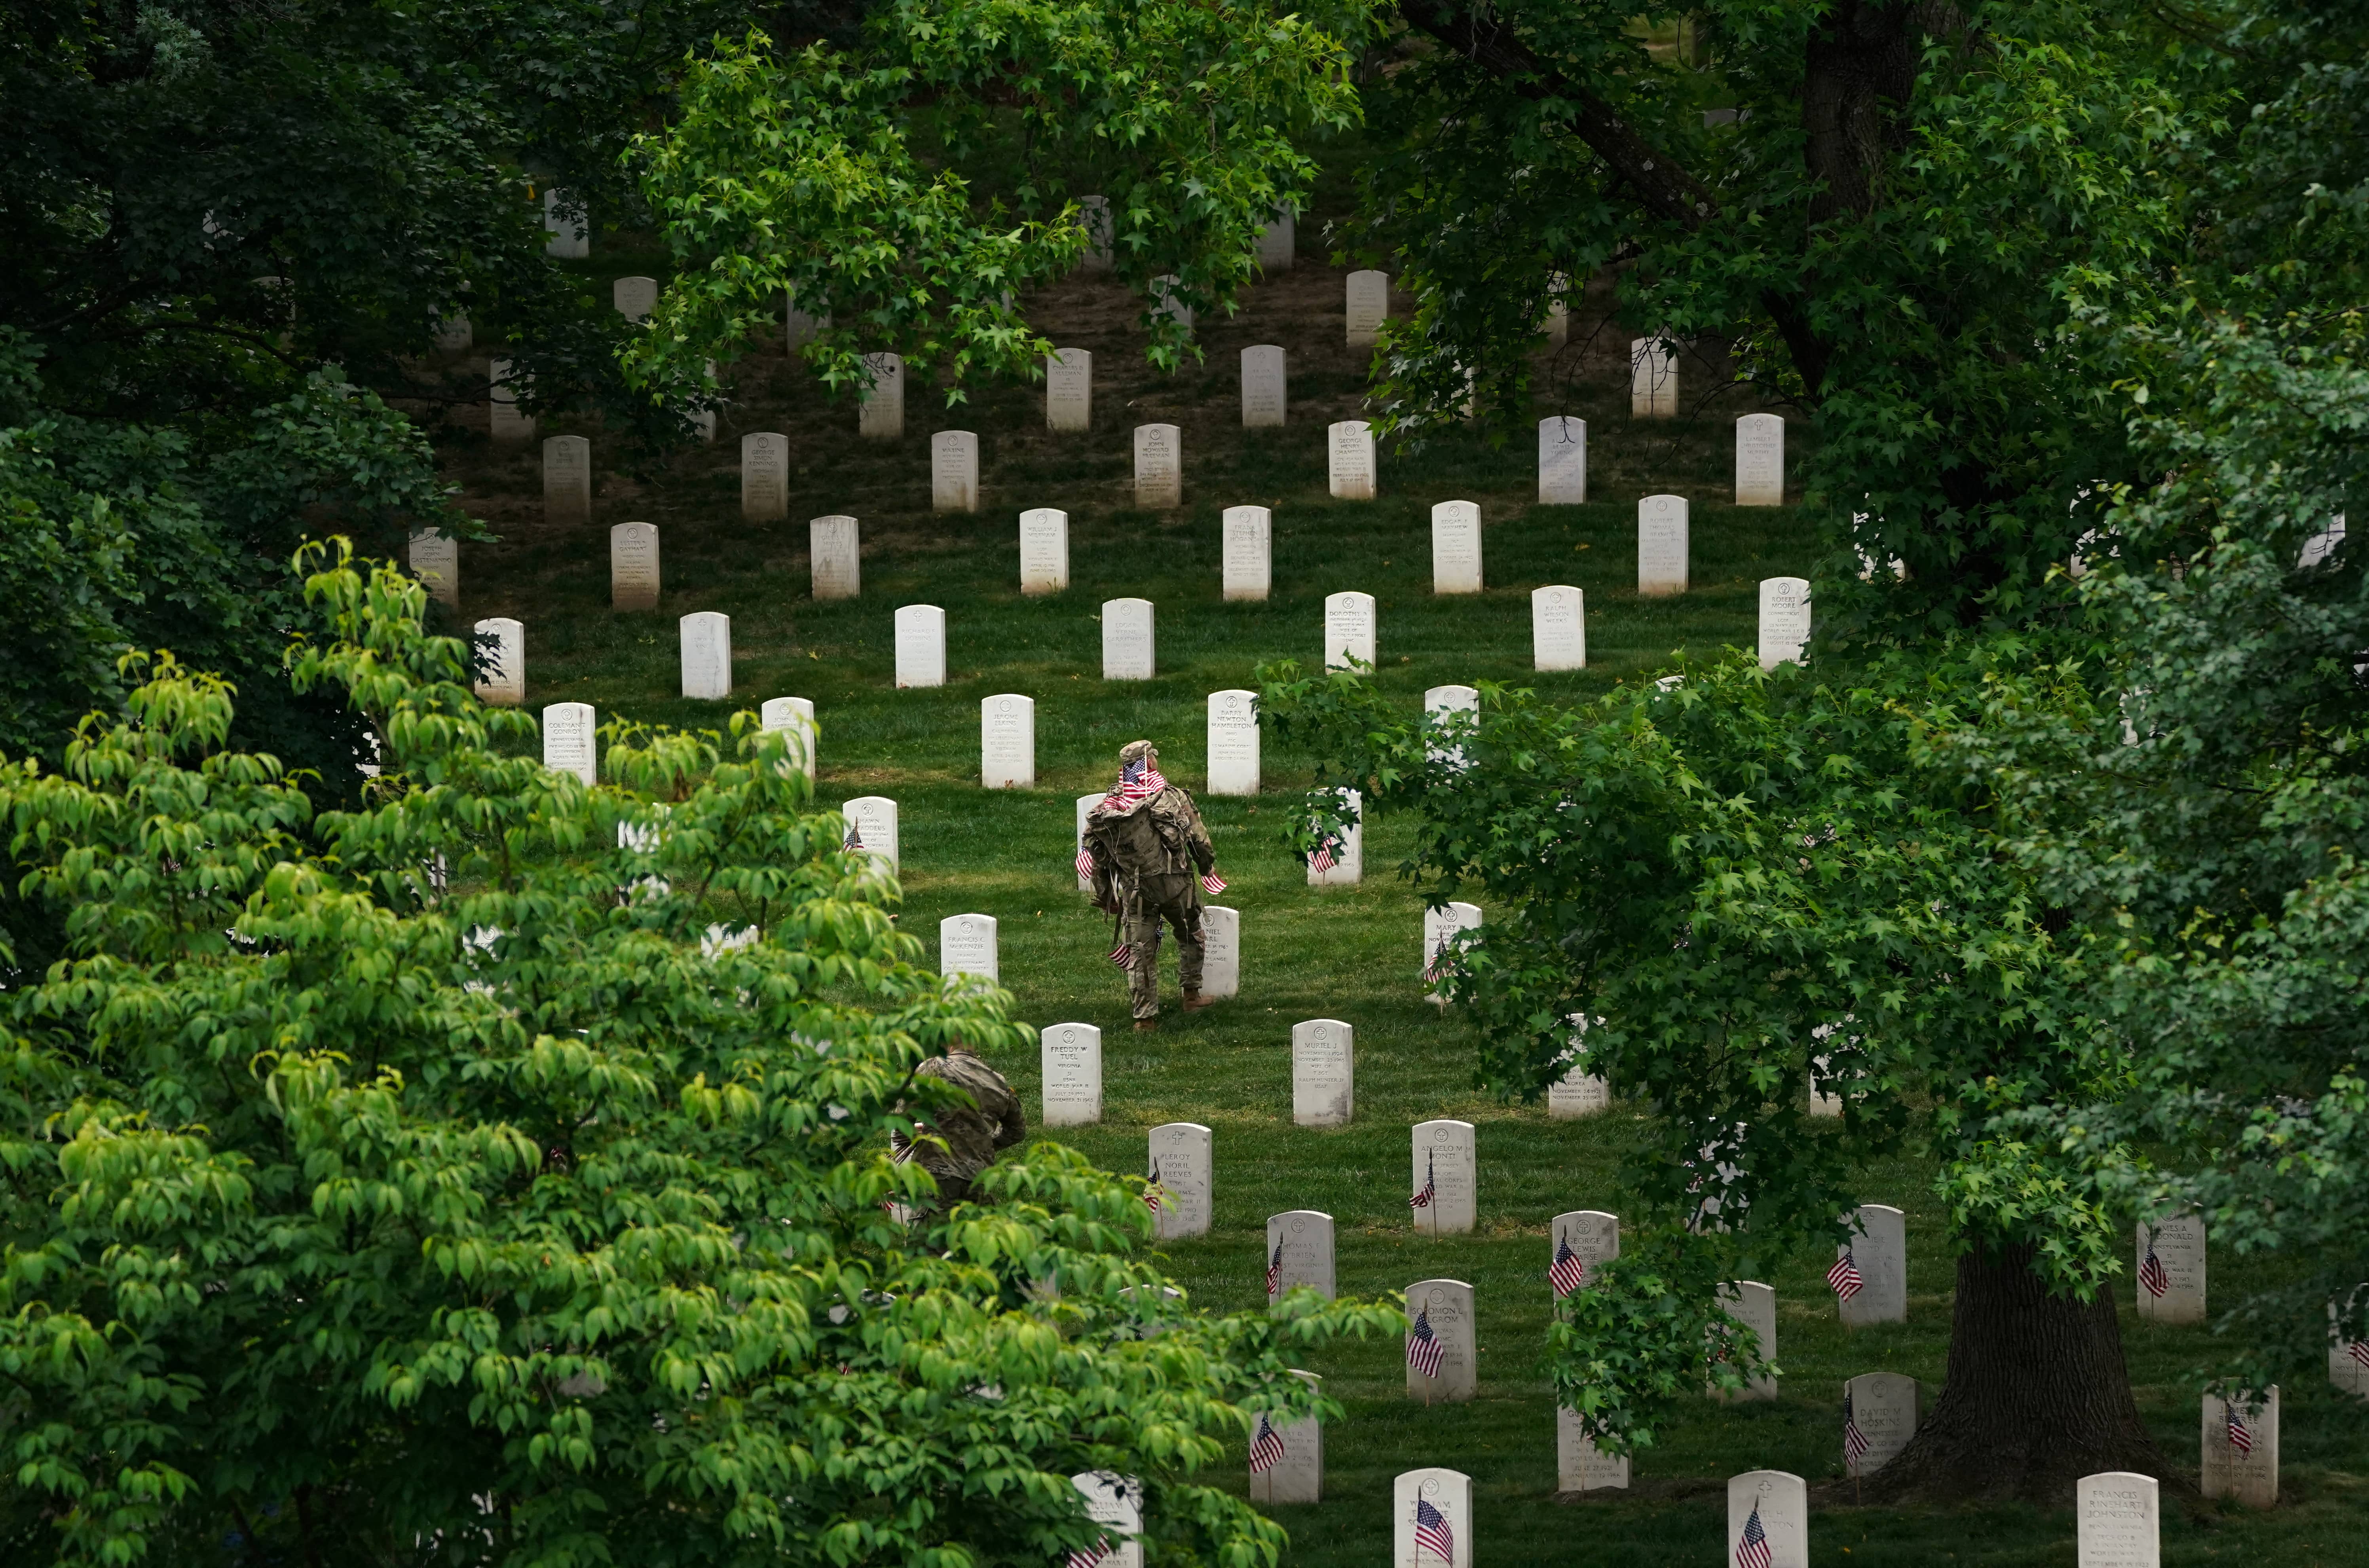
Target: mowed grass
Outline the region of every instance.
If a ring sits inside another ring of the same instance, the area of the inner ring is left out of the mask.
[[[1356,413],[1364,367],[1342,344],[1342,272],[1317,264],[1314,220],[1303,220],[1300,266],[1251,290],[1242,316],[1202,325],[1207,364],[1165,377],[1142,366],[1131,301],[1109,282],[1082,278],[1029,301],[1033,320],[1058,343],[1095,351],[1095,429],[1059,439],[1043,430],[1041,387],[994,387],[944,414],[910,383],[905,439],[873,444],[772,344],[731,369],[740,400],[715,447],[629,476],[595,438],[596,526],[554,530],[540,521],[537,457],[446,431],[451,471],[504,542],[464,552],[463,621],[509,613],[526,622],[530,703],[586,700],[611,717],[711,727],[775,694],[811,697],[820,720],[823,802],[883,793],[900,802],[905,924],[934,956],[939,919],[969,910],[998,918],[1002,979],[1028,1023],[1090,1022],[1104,1030],[1105,1121],[1059,1135],[1112,1170],[1142,1171],[1147,1128],[1182,1119],[1215,1129],[1215,1230],[1165,1250],[1166,1265],[1198,1307],[1240,1311],[1262,1303],[1264,1219],[1288,1207],[1333,1214],[1343,1291],[1372,1298],[1439,1276],[1475,1287],[1481,1396],[1461,1407],[1409,1403],[1396,1339],[1344,1345],[1310,1360],[1346,1414],[1327,1432],[1327,1502],[1282,1511],[1299,1568],[1377,1564],[1388,1555],[1390,1478],[1410,1467],[1447,1464],[1474,1477],[1476,1562],[1639,1565],[1723,1562],[1723,1478],[1759,1466],[1838,1478],[1840,1383],[1864,1370],[1906,1371],[1937,1394],[1945,1368],[1952,1266],[1924,1161],[1875,1165],[1862,1193],[1909,1213],[1910,1322],[1847,1333],[1809,1252],[1776,1270],[1783,1396],[1772,1404],[1684,1403],[1623,1494],[1556,1497],[1553,1408],[1539,1364],[1550,1310],[1547,1221],[1568,1208],[1632,1209],[1619,1168],[1643,1129],[1634,1111],[1562,1123],[1474,1090],[1472,1030],[1420,996],[1420,902],[1393,872],[1413,843],[1407,819],[1372,818],[1362,887],[1312,891],[1277,838],[1309,767],[1269,737],[1260,797],[1201,798],[1242,924],[1242,994],[1192,1018],[1176,1013],[1173,952],[1162,955],[1169,1015],[1158,1034],[1132,1034],[1106,921],[1087,908],[1070,872],[1073,796],[1108,784],[1126,740],[1153,738],[1171,779],[1202,790],[1207,693],[1253,684],[1261,660],[1320,658],[1322,597],[1354,588],[1379,601],[1379,686],[1412,715],[1431,685],[1498,680],[1574,702],[1655,670],[1674,649],[1750,646],[1760,578],[1810,570],[1814,540],[1797,511],[1732,507],[1732,418],[1756,406],[1716,385],[1718,365],[1687,361],[1688,419],[1640,425],[1625,412],[1626,335],[1591,316],[1541,381],[1562,390],[1536,409],[1590,419],[1591,504],[1538,508],[1529,432],[1497,449],[1469,430],[1382,460],[1380,500],[1338,504],[1325,494],[1323,424]],[[2168,1508],[2165,1562],[2367,1562],[2369,1416],[2308,1379],[2285,1390],[2284,1505],[2272,1515]],[[2016,1507],[1951,1512],[1854,1507],[1831,1485],[1811,1521],[1815,1558],[1868,1564],[2072,1564],[2071,1516]],[[1447,1115],[1478,1126],[1481,1225],[1471,1236],[1422,1240],[1409,1223],[1409,1126]],[[2143,1326],[2129,1314],[2125,1342],[2142,1407],[2170,1458],[2192,1478],[2209,1333]],[[1322,1015],[1356,1027],[1356,1122],[1333,1131],[1290,1123],[1289,1028]],[[1667,490],[1693,502],[1692,591],[1645,601],[1634,595],[1636,499]],[[1036,699],[1036,788],[992,793],[978,787],[979,700],[1004,692]],[[1219,512],[1243,501],[1274,508],[1274,597],[1259,605],[1220,601]],[[1449,498],[1481,504],[1489,590],[1451,600],[1431,594],[1428,507]],[[614,614],[607,606],[607,524],[635,519],[659,524],[667,589],[658,612]],[[1528,591],[1555,582],[1585,590],[1591,668],[1567,676],[1531,671]],[[736,692],[728,704],[679,698],[677,617],[702,609],[733,616]],[[1099,605],[1122,595],[1158,605],[1158,679],[1118,685],[1100,680]],[[1151,514],[1131,506],[1129,427],[1156,418],[1184,429],[1186,506]],[[852,512],[864,526],[863,598],[819,605],[807,594],[807,519]],[[793,440],[790,521],[751,525],[738,516],[738,436],[772,429]],[[1234,356],[1250,342],[1282,342],[1292,356],[1292,423],[1280,432],[1240,429]],[[1071,589],[1040,600],[1018,595],[1016,513],[1038,505],[1070,513]],[[892,612],[918,601],[947,611],[949,684],[936,691],[893,689]],[[981,437],[984,501],[978,516],[931,517],[927,435],[964,428]],[[658,268],[607,235],[587,281]],[[1026,1056],[996,1062],[1033,1108],[1041,1083]],[[2215,1290],[2243,1289],[2249,1264],[2215,1253]],[[1814,437],[1796,420],[1793,457]]]

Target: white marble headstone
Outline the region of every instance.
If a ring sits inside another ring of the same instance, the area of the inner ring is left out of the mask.
[[[1243,348],[1240,355],[1240,389],[1242,428],[1281,428],[1287,424],[1287,388],[1286,350],[1277,345],[1260,345]]]
[[[2158,1483],[2154,1478],[2132,1472],[2115,1471],[2087,1475],[2077,1483],[2077,1568],[2160,1568]]]
[[[1586,666],[1585,616],[1584,592],[1570,585],[1549,585],[1533,589],[1531,600],[1535,670],[1541,671],[1563,671],[1584,670]]]
[[[641,324],[654,312],[658,293],[658,284],[655,279],[643,276],[628,276],[616,279],[612,284],[612,303],[615,308],[629,323]]]
[[[1584,419],[1557,416],[1540,420],[1538,436],[1538,499],[1541,505],[1575,505],[1586,502],[1586,427]]]
[[[1252,1503],[1268,1505],[1315,1504],[1322,1501],[1323,1464],[1322,1425],[1316,1418],[1270,1424],[1275,1436],[1282,1443],[1283,1456],[1269,1468],[1249,1476],[1249,1494]],[[1292,1374],[1314,1386],[1322,1383],[1315,1374],[1296,1370]],[[1252,1440],[1256,1441],[1258,1427],[1254,1419]]]
[[[1336,1296],[1334,1223],[1330,1214],[1311,1210],[1292,1210],[1270,1217],[1266,1224],[1265,1265],[1275,1273],[1276,1288],[1268,1293],[1271,1302],[1295,1288],[1308,1288],[1330,1300]]]
[[[991,982],[999,979],[998,923],[994,917],[978,913],[965,913],[945,917],[940,921],[940,974],[946,976],[977,976]]]
[[[895,683],[898,688],[924,688],[944,686],[946,677],[945,614],[941,607],[919,604],[900,607],[894,616]]]
[[[1778,577],[1760,581],[1757,656],[1763,670],[1773,670],[1780,663],[1802,661],[1810,634],[1812,604],[1809,581],[1797,577]]]
[[[1125,598],[1105,601],[1102,608],[1101,628],[1104,680],[1110,681],[1142,681],[1154,679],[1156,666],[1155,613],[1151,601],[1137,598]]]
[[[1746,1471],[1729,1480],[1727,1491],[1727,1562],[1734,1568],[1809,1568],[1806,1486],[1802,1478],[1778,1470]],[[1765,1558],[1745,1543],[1756,1513],[1768,1552]]]
[[[1019,544],[1021,592],[1032,596],[1065,591],[1070,585],[1069,520],[1067,512],[1053,508],[1039,508],[1022,512],[1019,517]]]
[[[1860,1207],[1849,1217],[1857,1232],[1848,1243],[1837,1246],[1837,1260],[1848,1250],[1862,1280],[1862,1288],[1850,1298],[1837,1299],[1840,1321],[1850,1328],[1883,1322],[1906,1322],[1906,1302],[1905,1214],[1894,1207],[1871,1204]]]
[[[828,314],[819,315],[804,310],[797,305],[795,292],[787,292],[784,296],[784,338],[785,350],[794,355],[807,343],[817,338],[830,324]]]
[[[1631,1482],[1631,1461],[1627,1456],[1614,1457],[1600,1452],[1586,1436],[1577,1413],[1566,1408],[1557,1409],[1557,1459],[1558,1491],[1565,1493],[1629,1488]]]
[[[811,595],[818,601],[856,598],[861,593],[860,528],[856,518],[840,513],[813,519],[809,525]]]
[[[1108,271],[1115,264],[1115,234],[1107,198],[1097,193],[1078,198],[1080,225],[1087,235],[1088,243],[1080,265],[1087,270]]]
[[[1327,443],[1329,493],[1336,499],[1373,500],[1378,493],[1376,451],[1370,422],[1351,419],[1329,425]]]
[[[1060,349],[1047,357],[1046,416],[1048,429],[1059,432],[1085,431],[1092,428],[1093,355],[1089,350],[1076,348]]]
[[[1610,1093],[1608,1080],[1588,1071],[1585,1043],[1585,1020],[1575,1013],[1565,1020],[1573,1025],[1563,1060],[1569,1064],[1563,1073],[1548,1087],[1547,1103],[1551,1119],[1577,1119],[1602,1113],[1610,1107]]]
[[[1324,663],[1326,670],[1368,667],[1368,673],[1377,662],[1377,606],[1371,594],[1350,590],[1329,595],[1325,600]]]
[[[1570,305],[1572,293],[1568,275],[1562,272],[1549,274],[1547,281],[1548,296],[1546,314],[1546,328],[1550,346],[1560,350],[1567,346],[1569,338]]]
[[[933,512],[977,512],[979,496],[978,436],[973,432],[956,430],[936,431],[931,438]]]
[[[1174,508],[1182,505],[1181,440],[1177,426],[1157,423],[1137,426],[1134,432],[1134,497],[1137,507],[1154,509]]]
[[[1228,906],[1204,905],[1202,921],[1205,948],[1202,995],[1215,1001],[1239,995],[1241,968],[1240,912]]]
[[[1340,833],[1333,847],[1333,864],[1328,868],[1319,871],[1312,854],[1308,862],[1307,884],[1311,887],[1356,886],[1362,878],[1362,798],[1360,791],[1345,789],[1339,792],[1348,808],[1358,819]]]
[[[1294,1122],[1306,1127],[1346,1126],[1354,1119],[1355,1048],[1353,1026],[1338,1020],[1316,1019],[1295,1024],[1292,1033],[1292,1081]]]
[[[1720,1308],[1727,1316],[1752,1331],[1757,1339],[1754,1363],[1764,1368],[1778,1357],[1776,1296],[1772,1288],[1761,1282],[1745,1280],[1720,1287]],[[1777,1378],[1764,1369],[1748,1377],[1745,1391],[1733,1398],[1745,1401],[1775,1400],[1778,1396]]]
[[[1155,1238],[1163,1242],[1205,1234],[1211,1229],[1213,1202],[1213,1137],[1208,1127],[1188,1123],[1172,1123],[1151,1128],[1148,1139],[1151,1176],[1162,1189],[1162,1204],[1155,1218]]]
[[[2202,1323],[2206,1318],[2206,1232],[2202,1216],[2184,1213],[2150,1223],[2142,1219],[2135,1228],[2135,1298],[2138,1314],[2144,1320],[2171,1324]],[[2150,1246],[2162,1268],[2159,1279],[2145,1265]],[[2162,1287],[2159,1295],[2149,1279]]]
[[[1181,277],[1173,273],[1161,275],[1150,280],[1150,293],[1153,313],[1166,316],[1190,331],[1195,324],[1195,311],[1183,295]]]
[[[1425,727],[1437,731],[1454,725],[1472,726],[1478,723],[1480,692],[1474,687],[1459,684],[1448,684],[1428,689],[1425,694]],[[1428,749],[1429,759],[1460,768],[1466,761],[1463,743],[1450,745],[1435,742]]]
[[[761,728],[767,732],[788,732],[790,755],[810,783],[816,776],[818,735],[812,701],[804,697],[785,696],[766,700],[760,708]]]
[[[559,189],[546,189],[544,193],[544,225],[547,235],[546,254],[559,259],[582,259],[589,255],[589,212],[579,216],[563,214],[562,207],[574,205]]]
[[[1689,504],[1684,498],[1667,494],[1644,497],[1638,503],[1638,592],[1642,597],[1683,593],[1688,590],[1689,568]]]
[[[1872,1372],[1849,1379],[1845,1385],[1848,1423],[1855,1425],[1866,1445],[1864,1453],[1853,1459],[1847,1437],[1844,1446],[1846,1473],[1854,1476],[1871,1475],[1905,1448],[1917,1427],[1920,1388],[1916,1379],[1893,1372]]]
[[[653,524],[642,521],[612,525],[610,549],[612,610],[634,611],[655,609],[658,602],[661,582],[658,529]]]
[[[1379,328],[1389,315],[1390,276],[1379,270],[1366,269],[1349,273],[1345,286],[1346,345],[1352,348],[1371,348],[1377,344]]]
[[[1103,1539],[1110,1550],[1098,1562],[1095,1568],[1143,1568],[1143,1551],[1141,1544],[1143,1489],[1140,1481],[1104,1471],[1082,1473],[1071,1477],[1072,1485],[1086,1500],[1088,1516],[1105,1528]]]
[[[499,443],[532,441],[537,428],[536,418],[521,411],[518,399],[518,390],[524,378],[513,375],[511,360],[497,358],[489,361],[488,424],[490,439]]]
[[[1214,795],[1253,795],[1259,793],[1261,779],[1261,739],[1256,713],[1256,692],[1242,688],[1209,693],[1207,703],[1207,751],[1208,766],[1208,793]]]
[[[1426,1402],[1471,1401],[1477,1391],[1477,1344],[1471,1286],[1457,1279],[1435,1278],[1416,1282],[1405,1290],[1404,1310],[1411,1330],[1420,1316],[1437,1341],[1441,1353],[1437,1376],[1426,1377],[1410,1361],[1405,1370],[1409,1398]]]
[[[525,700],[524,628],[521,622],[509,617],[494,617],[478,621],[473,629],[475,638],[493,638],[492,647],[479,646],[486,659],[483,677],[475,682],[475,691],[480,700],[492,705],[521,706]]]
[[[2201,1490],[2206,1498],[2228,1497],[2253,1508],[2273,1508],[2278,1501],[2280,1404],[2278,1387],[2274,1385],[2260,1391],[2230,1391],[2226,1394],[2209,1392],[2203,1396]],[[2233,1416],[2247,1433],[2249,1446],[2242,1451],[2230,1431]]]
[[[1296,217],[1288,207],[1278,206],[1272,220],[1263,226],[1257,242],[1255,254],[1258,265],[1264,271],[1272,272],[1288,269],[1293,262],[1296,247]]]
[[[859,435],[875,439],[898,439],[903,435],[904,413],[904,363],[900,354],[885,352],[864,356],[871,380],[862,395],[859,408]]]
[[[1784,419],[1773,414],[1757,413],[1739,418],[1736,422],[1735,501],[1738,506],[1782,506],[1784,498]]]
[[[543,444],[545,521],[555,523],[581,522],[589,520],[591,509],[591,464],[589,439],[578,436],[558,436],[546,439]]]
[[[597,784],[599,762],[596,711],[593,705],[576,701],[545,705],[542,716],[544,767],[574,773],[588,786]]]
[[[1633,418],[1675,418],[1678,411],[1678,387],[1677,366],[1673,347],[1665,341],[1641,338],[1631,341],[1631,413]]]
[[[840,807],[858,842],[854,845],[882,862],[892,874],[900,868],[899,815],[897,802],[886,796],[853,797]]]
[[[1608,1211],[1579,1210],[1557,1215],[1551,1223],[1547,1248],[1550,1267],[1565,1248],[1577,1259],[1584,1271],[1578,1289],[1593,1288],[1598,1268],[1619,1256],[1619,1227],[1618,1218]]]
[[[981,700],[981,783],[988,789],[1035,787],[1034,700],[1026,695],[1007,693],[990,696]]]
[[[449,315],[438,315],[434,329],[434,344],[439,351],[449,353],[464,352],[474,346],[474,332],[471,318],[464,312]]]
[[[699,612],[681,617],[679,624],[681,659],[681,693],[685,699],[715,700],[729,698],[732,686],[732,655],[729,616],[715,612]]]
[[[1393,1538],[1390,1568],[1471,1568],[1473,1558],[1471,1482],[1463,1473],[1436,1467],[1408,1471],[1395,1478],[1392,1501]],[[1447,1561],[1441,1560],[1436,1536],[1430,1542],[1417,1537],[1422,1505],[1426,1504],[1438,1516],[1438,1527],[1444,1527],[1451,1551]]]
[[[1423,913],[1423,948],[1420,976],[1433,1001],[1444,1007],[1447,999],[1440,988],[1451,947],[1461,933],[1478,929],[1482,922],[1482,910],[1470,902],[1449,901],[1443,909],[1425,908]]]
[[[2346,536],[2346,518],[2340,513],[2323,529],[2306,538],[2299,550],[2297,563],[2298,569],[2307,569],[2323,564],[2342,545]]]
[[[786,436],[779,433],[751,433],[743,436],[741,445],[742,507],[744,521],[762,522],[784,521],[787,516],[789,445]]]
[[[1051,1024],[1040,1031],[1040,1062],[1042,1081],[1042,1120],[1046,1127],[1093,1125],[1101,1121],[1103,1092],[1101,1030],[1082,1022]]]
[[[1482,521],[1478,505],[1465,500],[1450,500],[1435,505],[1431,511],[1434,589],[1435,594],[1479,593],[1483,588]]]
[[[406,561],[412,576],[421,583],[431,599],[450,608],[457,608],[459,601],[459,542],[430,526],[409,537]]]
[[[2331,1299],[2328,1307],[2329,1335],[2328,1360],[2329,1385],[2357,1398],[2369,1399],[2369,1339],[2354,1340],[2346,1337],[2340,1301]],[[2358,1301],[2363,1292],[2369,1292],[2369,1284],[2356,1287],[2348,1299]]]
[[[1477,1219],[1477,1151],[1473,1124],[1450,1118],[1439,1118],[1414,1125],[1411,1136],[1412,1160],[1411,1193],[1421,1194],[1428,1185],[1432,1194],[1429,1203],[1412,1208],[1415,1230],[1424,1235],[1468,1234]]]
[[[1222,597],[1229,601],[1265,601],[1271,589],[1271,513],[1268,508],[1244,505],[1225,509],[1221,518]]]

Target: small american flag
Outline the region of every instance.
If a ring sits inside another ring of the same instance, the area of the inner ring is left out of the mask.
[[[1422,1309],[1406,1337],[1406,1356],[1409,1366],[1425,1378],[1437,1378],[1442,1361],[1443,1347],[1428,1322],[1427,1309]]]
[[[1082,845],[1078,853],[1074,864],[1077,876],[1081,878],[1091,878],[1093,872],[1093,859],[1091,848]]]
[[[1265,1276],[1266,1291],[1271,1299],[1279,1295],[1281,1285],[1283,1251],[1282,1243],[1278,1240],[1272,1251]]]
[[[1133,956],[1131,944],[1122,943],[1112,950],[1108,956],[1111,962],[1122,970],[1130,969]]]
[[[1550,1277],[1556,1298],[1560,1299],[1580,1289],[1585,1283],[1586,1271],[1585,1262],[1570,1249],[1567,1238],[1559,1236],[1550,1271]]]
[[[1143,1193],[1143,1200],[1150,1210],[1155,1214],[1162,1212],[1164,1207],[1162,1184],[1158,1162],[1155,1157],[1151,1162],[1149,1179],[1149,1185]]]
[[[1150,799],[1167,788],[1165,779],[1147,757],[1123,766],[1118,788],[1114,794],[1122,805],[1129,806]]]
[[[854,852],[864,850],[864,846],[861,836],[860,826],[855,820],[850,818],[843,841],[842,851]]]
[[[1454,1542],[1452,1531],[1444,1514],[1426,1499],[1417,1498],[1414,1536],[1418,1558],[1426,1551],[1445,1563],[1454,1564]]]
[[[1286,1457],[1285,1444],[1272,1425],[1265,1413],[1262,1412],[1259,1416],[1257,1430],[1249,1450],[1249,1471],[1253,1475],[1261,1474],[1272,1469]]]
[[[1737,1541],[1734,1555],[1735,1568],[1772,1568],[1772,1552],[1756,1504]]]
[[[1836,1263],[1826,1273],[1826,1280],[1840,1299],[1847,1300],[1856,1296],[1863,1288],[1863,1279],[1857,1268],[1852,1250],[1847,1245]]]
[[[1228,885],[1224,879],[1212,873],[1201,874],[1200,880],[1206,892],[1214,895],[1225,891]]]
[[[1309,864],[1311,870],[1321,875],[1333,869],[1338,863],[1336,853],[1340,841],[1336,837],[1326,837],[1309,856]]]
[[[2227,1437],[2231,1448],[2239,1457],[2250,1456],[2254,1443],[2253,1435],[2241,1416],[2238,1407],[2233,1402],[2225,1401],[2225,1415]]]
[[[2369,1368],[2369,1341],[2352,1341],[2347,1344],[2347,1354],[2356,1363],[2365,1368]]]
[[[1852,1397],[1846,1387],[1844,1418],[1844,1444],[1848,1463],[1855,1468],[1871,1448],[1868,1440],[1856,1421]]]
[[[1430,1207],[1436,1198],[1436,1152],[1428,1159],[1425,1183],[1409,1199],[1410,1208],[1422,1209]]]
[[[1074,1549],[1067,1555],[1066,1568],[1094,1568],[1111,1554],[1111,1547],[1107,1537],[1098,1538],[1092,1547]]]
[[[2146,1253],[2139,1269],[2138,1276],[2140,1284],[2153,1297],[2160,1299],[2168,1293],[2169,1283],[2168,1273],[2156,1253],[2153,1236],[2150,1234]]]

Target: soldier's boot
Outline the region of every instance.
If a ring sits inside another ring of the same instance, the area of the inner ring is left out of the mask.
[[[1136,1032],[1156,1032],[1159,1027],[1159,1020],[1155,1017],[1140,1018],[1134,1020],[1133,1027]]]
[[[1202,1010],[1214,1005],[1214,1000],[1196,990],[1184,992],[1182,1006],[1184,1011],[1192,1012]]]

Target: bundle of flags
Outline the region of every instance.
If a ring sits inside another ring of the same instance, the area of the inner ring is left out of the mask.
[[[1271,1299],[1279,1294],[1281,1280],[1283,1247],[1279,1240],[1273,1249],[1266,1271],[1266,1291]]]
[[[2239,1408],[2233,1402],[2225,1401],[2225,1414],[2227,1438],[2232,1449],[2239,1456],[2249,1456],[2253,1448],[2253,1436],[2239,1413]]]
[[[1581,1288],[1585,1280],[1585,1264],[1569,1247],[1567,1238],[1559,1236],[1554,1255],[1550,1269],[1550,1279],[1555,1296],[1558,1299]]]
[[[1826,1273],[1826,1280],[1840,1299],[1847,1300],[1856,1296],[1863,1288],[1863,1280],[1856,1266],[1852,1250],[1847,1245],[1836,1263]]]
[[[2140,1266],[2138,1276],[2140,1284],[2153,1297],[2160,1299],[2168,1293],[2169,1284],[2168,1273],[2156,1253],[2151,1232],[2145,1256]]]
[[[1166,781],[1147,755],[1123,766],[1117,788],[1106,798],[1106,802],[1115,801],[1122,807],[1130,807],[1153,797],[1167,788]]]
[[[1734,1555],[1735,1568],[1772,1568],[1772,1551],[1756,1504],[1738,1539]]]
[[[1443,1347],[1427,1321],[1427,1309],[1421,1309],[1406,1337],[1406,1356],[1409,1366],[1425,1378],[1437,1378],[1442,1361]]]
[[[1418,1497],[1416,1505],[1414,1538],[1418,1559],[1426,1551],[1444,1563],[1454,1564],[1454,1543],[1452,1530],[1444,1514],[1426,1499]]]
[[[1409,1198],[1410,1207],[1418,1210],[1430,1207],[1436,1198],[1436,1153],[1427,1162],[1426,1178],[1423,1186]]]
[[[1870,1444],[1856,1422],[1852,1398],[1847,1386],[1845,1391],[1844,1430],[1844,1442],[1848,1463],[1855,1468],[1869,1451]]]
[[[1249,1471],[1252,1475],[1261,1474],[1272,1469],[1286,1457],[1285,1444],[1272,1425],[1265,1413],[1262,1412],[1259,1416],[1257,1430],[1249,1450]]]

